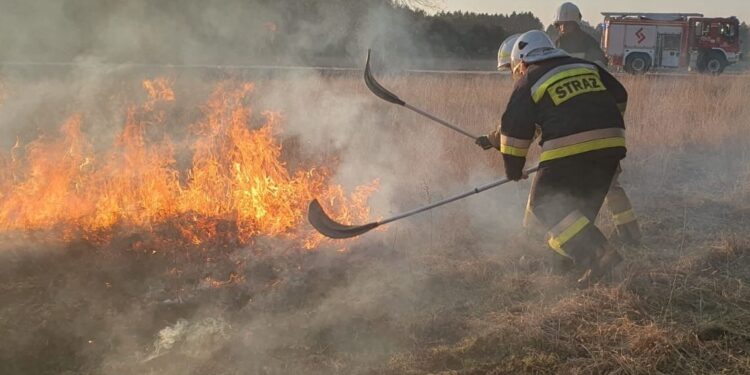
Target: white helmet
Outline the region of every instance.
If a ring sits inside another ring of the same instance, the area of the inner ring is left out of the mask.
[[[505,39],[501,45],[498,51],[498,70],[510,70],[511,66],[511,54],[516,41],[520,36],[520,34],[515,34]]]
[[[517,40],[511,54],[511,65],[513,69],[522,62],[529,63],[538,62],[553,58],[569,56],[565,51],[555,48],[554,44],[550,38],[545,32],[538,30],[532,30],[521,35]]]
[[[554,24],[565,22],[575,22],[580,24],[582,19],[582,15],[578,7],[574,4],[569,2],[565,2],[558,7],[555,13],[554,20]]]

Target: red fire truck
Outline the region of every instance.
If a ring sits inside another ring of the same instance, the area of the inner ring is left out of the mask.
[[[722,18],[705,18],[702,14],[692,13],[618,13],[606,12],[603,26],[602,47],[613,66],[621,68],[630,73],[641,74],[656,68],[689,68],[712,74],[721,74],[728,65],[738,62],[741,56],[741,50],[739,36],[739,21],[736,17]]]

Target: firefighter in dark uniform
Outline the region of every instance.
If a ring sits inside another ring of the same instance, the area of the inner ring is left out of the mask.
[[[540,169],[533,182],[530,200],[530,210],[548,230],[548,246],[559,255],[567,259],[582,272],[578,282],[583,287],[597,281],[621,261],[621,257],[594,223],[622,159],[626,156],[624,121],[622,115],[627,102],[627,93],[623,86],[603,68],[588,61],[568,56],[563,50],[556,49],[546,33],[536,30],[525,33],[517,40],[512,54],[513,68],[519,70],[521,78],[517,81],[498,130],[476,140],[483,149],[499,148],[503,157],[507,177],[512,180],[524,179],[523,167],[537,127],[541,130],[541,144]]]
[[[556,10],[554,24],[559,32],[559,36],[555,43],[556,47],[565,51],[571,56],[599,63],[606,67],[607,61],[606,56],[600,47],[600,43],[593,37],[581,29],[582,15],[578,7],[574,3],[565,2]]]
[[[566,2],[559,6],[555,13],[554,23],[560,34],[555,43],[556,47],[563,50],[571,56],[595,62],[603,66],[607,66],[607,59],[597,40],[581,29],[582,15],[578,7],[574,3]],[[620,238],[627,243],[634,245],[640,244],[642,234],[629,198],[620,183],[618,177],[622,170],[618,170],[606,199],[607,205],[612,214],[613,220]]]

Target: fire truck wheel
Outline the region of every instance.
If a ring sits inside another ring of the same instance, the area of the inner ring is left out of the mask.
[[[722,73],[727,65],[726,60],[722,54],[717,52],[711,52],[708,56],[706,60],[705,67],[705,73],[714,75],[718,75]]]
[[[643,74],[647,72],[651,67],[651,59],[649,55],[644,53],[634,53],[628,56],[625,64],[625,68],[626,72],[633,74]]]

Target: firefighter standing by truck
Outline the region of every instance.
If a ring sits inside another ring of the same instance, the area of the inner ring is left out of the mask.
[[[606,56],[600,47],[600,43],[581,28],[582,15],[578,7],[574,3],[566,2],[559,6],[555,13],[554,24],[560,34],[555,43],[556,47],[565,51],[573,57],[579,58],[602,64],[602,66],[607,66],[607,60]]]
[[[511,65],[520,77],[516,84],[498,130],[476,140],[483,149],[495,148],[500,150],[503,157],[507,177],[512,180],[524,179],[523,167],[537,127],[541,130],[541,143],[540,169],[533,182],[529,207],[538,220],[549,230],[548,246],[559,255],[571,261],[582,273],[578,280],[579,286],[587,286],[597,281],[621,261],[621,257],[594,223],[622,159],[626,155],[624,122],[621,112],[627,104],[627,93],[623,86],[603,68],[585,60],[575,58],[556,48],[545,33],[534,30],[521,35],[514,46]]]
[[[582,15],[578,7],[574,3],[567,2],[560,5],[555,12],[554,25],[561,34],[555,42],[556,47],[563,50],[572,56],[599,63],[603,66],[607,66],[607,60],[596,39],[581,29]],[[607,206],[612,213],[617,232],[620,238],[627,243],[634,245],[640,244],[641,233],[637,218],[624,188],[620,185],[618,177],[622,170],[618,170],[606,199]]]

